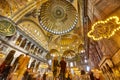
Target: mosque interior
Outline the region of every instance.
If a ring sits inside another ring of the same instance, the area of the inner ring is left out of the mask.
[[[102,80],[119,80],[120,78],[120,19],[120,0],[0,0],[0,64],[5,61],[6,56],[10,56],[9,52],[14,51],[13,61],[11,63],[12,66],[14,62],[17,57],[18,57],[22,54],[27,55],[22,65],[24,66],[23,72],[28,67],[30,68],[33,63],[33,72],[38,72],[41,74],[45,73],[43,72],[48,72],[48,74],[52,74],[51,73],[52,60],[54,56],[57,56],[59,61],[62,57],[64,57],[67,63],[67,67],[71,69],[75,72],[74,68],[75,70],[77,68],[76,73],[80,73],[80,70],[84,69],[86,72],[93,71],[97,76],[97,73],[102,75],[105,79]],[[21,74],[23,73],[22,71]]]

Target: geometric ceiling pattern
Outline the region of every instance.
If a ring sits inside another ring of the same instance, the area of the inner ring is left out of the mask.
[[[65,0],[48,0],[47,2],[43,3],[40,9],[40,14],[39,18],[40,24],[44,29],[53,34],[64,34],[69,32],[76,26],[78,17],[77,16],[77,12],[74,6],[69,2]]]
[[[16,27],[18,27],[28,35],[45,49],[49,51],[52,49],[56,49],[58,52],[63,54],[65,51],[68,52],[70,52],[66,50],[76,51],[74,52],[77,53],[78,53],[79,45],[83,44],[83,40],[81,36],[76,34],[77,33],[71,32],[70,31],[74,29],[72,28],[78,27],[77,24],[78,24],[77,22],[78,20],[77,11],[76,11],[78,6],[75,4],[74,5],[74,1],[75,1],[76,4],[76,0],[73,1],[72,4],[66,0],[40,0],[42,1],[38,0],[34,1],[35,0],[4,0],[6,1],[0,0],[0,15],[2,15],[10,18],[14,21],[17,22],[18,26]],[[53,20],[53,22],[55,21],[54,25],[51,27],[49,24],[45,25],[42,21],[42,25],[40,22],[40,25],[37,23],[45,19],[43,16],[44,16],[46,12],[42,15],[42,12],[47,9],[48,10],[47,13],[48,13],[50,9],[46,8],[45,7],[44,5],[49,3],[50,2],[48,1],[53,2],[49,4],[49,8],[53,8],[50,10],[52,10],[48,17],[47,18],[51,17],[53,19],[46,22],[49,23]],[[27,16],[27,19],[25,15],[31,11],[28,10],[35,10],[36,8],[40,14],[41,15],[37,14],[37,17],[34,19],[30,16],[31,17]],[[53,35],[53,37],[51,41],[49,43],[49,32]],[[47,28],[42,27],[44,26],[49,27],[48,29],[51,30],[49,29],[53,30],[53,32],[47,31],[46,32]],[[30,9],[28,8],[32,8],[28,5],[32,5],[35,4],[34,7],[35,8]],[[61,35],[54,35],[55,34],[63,34]],[[15,19],[18,18],[18,20]],[[69,34],[64,34],[67,33]],[[42,3],[42,7],[41,5]],[[41,13],[40,11],[41,9]],[[24,20],[25,18],[26,20]],[[43,3],[44,2],[46,3]],[[55,4],[52,4],[53,3]],[[59,5],[56,5],[57,4]],[[51,6],[52,5],[54,6]],[[23,22],[20,22],[21,21]]]

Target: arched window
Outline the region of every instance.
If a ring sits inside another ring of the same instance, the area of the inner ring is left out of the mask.
[[[24,48],[26,44],[27,40],[28,39],[24,39],[21,44],[20,47]]]
[[[29,19],[25,19],[19,22],[18,23],[19,26],[17,26],[27,34],[30,36],[28,37],[30,37],[38,43],[44,48],[46,49],[49,47],[46,46],[48,43],[46,39],[46,37],[43,30],[41,28],[38,24],[33,21]]]
[[[29,50],[31,43],[30,41],[27,45],[28,46],[24,49]]]

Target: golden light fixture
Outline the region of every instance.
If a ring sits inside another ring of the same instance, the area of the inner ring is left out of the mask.
[[[79,76],[80,75],[80,71],[74,71],[75,74]]]
[[[91,71],[95,73],[102,73],[102,71],[97,69],[92,69]]]
[[[56,34],[64,34],[71,31],[76,25],[78,20],[77,13],[76,9],[75,8],[71,3],[66,0],[50,0],[46,1],[46,2],[42,4],[40,11],[40,16],[38,17],[40,22],[40,25],[46,30],[51,33]]]
[[[41,63],[39,67],[42,68],[46,69],[47,67],[48,69],[48,64],[46,63]]]
[[[46,73],[48,77],[52,77],[53,75],[53,73],[52,72],[48,72]]]
[[[5,54],[1,54],[0,52],[0,58],[5,58]]]
[[[104,21],[99,21],[94,24],[93,23],[92,29],[88,32],[87,36],[88,34],[88,37],[92,38],[94,40],[100,40],[104,38],[109,38],[114,35],[116,31],[120,29],[120,25],[119,18],[117,16],[114,16],[110,17]]]
[[[80,69],[77,67],[72,67],[71,69],[75,71],[78,71]]]

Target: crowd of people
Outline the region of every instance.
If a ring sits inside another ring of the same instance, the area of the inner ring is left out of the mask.
[[[12,50],[10,52],[0,66],[0,80],[99,80],[101,79],[97,78],[94,77],[92,72],[88,73],[90,74],[85,74],[87,73],[83,70],[82,69],[80,73],[81,73],[80,77],[78,74],[74,74],[74,76],[71,72],[70,69],[67,68],[65,59],[63,58],[65,57],[61,57],[61,59],[59,62],[58,57],[54,57],[52,61],[51,72],[52,70],[53,76],[52,74],[52,79],[48,79],[48,77],[47,72],[43,72],[45,73],[41,75],[40,72],[37,71],[40,64],[39,62],[35,68],[36,72],[37,73],[33,72],[33,71],[35,64],[36,60],[33,60],[33,61],[28,69],[28,66],[30,58],[28,55],[24,55],[22,54],[17,57],[14,61],[12,65],[11,64],[13,60],[15,52],[16,51]]]
[[[15,53],[15,50],[11,50],[6,57],[3,62],[0,63],[0,80],[42,80],[38,78],[40,77],[39,73],[37,73],[33,72],[33,68],[35,64],[34,65],[35,61],[36,60],[33,60],[33,64],[32,62],[29,68],[28,67],[30,59],[30,56],[26,54],[25,56],[25,54],[21,54],[17,57],[16,58],[14,57]],[[36,69],[38,68],[37,66]]]
[[[73,75],[69,69],[68,70],[66,66],[66,62],[63,56],[60,61],[59,63],[57,56],[56,58],[55,56],[52,62],[52,68],[53,76],[53,80],[100,80],[100,78],[96,78],[93,74],[94,73],[90,71],[90,72],[86,74],[87,73],[83,70],[82,69],[80,73],[82,73],[80,75],[76,74]]]
[[[63,56],[59,64],[58,59],[59,58],[55,57],[54,58],[52,62],[52,66],[53,76],[54,79],[52,80],[57,80],[58,76],[60,79],[61,80],[65,80],[65,75],[66,71],[65,73],[66,69],[66,61],[65,61]]]

